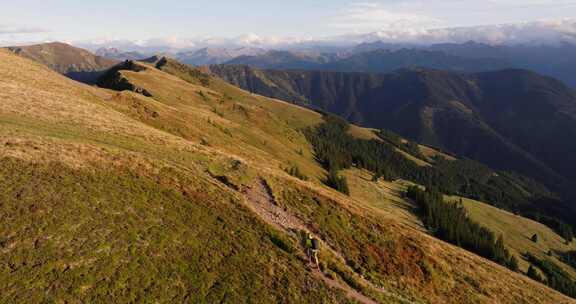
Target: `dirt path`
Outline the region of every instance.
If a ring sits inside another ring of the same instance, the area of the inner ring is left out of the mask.
[[[262,178],[254,185],[242,190],[249,208],[254,212],[260,216],[263,220],[279,229],[291,234],[295,231],[305,231],[313,234],[304,222],[291,214],[277,203],[268,184]],[[374,300],[362,294],[348,285],[328,277],[318,269],[313,268],[313,272],[314,276],[323,281],[329,286],[343,290],[349,298],[365,304],[378,304]],[[388,297],[394,298],[399,301],[405,303],[413,303],[396,294],[374,285],[363,278],[358,276],[358,280],[377,291],[381,292]],[[345,264],[345,260],[341,254],[322,241],[322,246],[328,250]],[[318,236],[313,235],[318,239]]]
[[[293,229],[300,230],[307,230],[305,224],[299,219],[291,215],[277,204],[268,185],[264,180],[260,179],[257,184],[249,188],[244,189],[243,192],[252,210],[260,216],[267,222],[282,230],[288,231]]]
[[[368,304],[377,304],[379,303],[370,298],[360,293],[354,289],[347,285],[339,282],[333,279],[328,278],[327,276],[320,271],[316,269],[313,273],[314,276],[321,280],[325,282],[325,284],[332,288],[343,290],[348,298],[355,300],[361,303]]]

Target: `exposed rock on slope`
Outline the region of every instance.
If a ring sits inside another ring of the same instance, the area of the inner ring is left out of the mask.
[[[122,71],[133,72],[138,72],[142,71],[147,68],[143,65],[130,60],[128,60],[113,67],[100,76],[96,84],[101,87],[115,90],[120,91],[128,90],[149,97],[153,96],[145,89],[137,86],[130,82],[130,80],[123,75]]]

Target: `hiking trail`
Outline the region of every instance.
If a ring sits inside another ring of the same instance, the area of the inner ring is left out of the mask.
[[[267,223],[287,233],[294,235],[294,231],[306,231],[307,234],[312,234],[316,239],[321,239],[313,233],[301,219],[291,214],[279,205],[273,195],[272,191],[265,180],[261,178],[256,183],[250,187],[246,187],[241,191],[249,208],[263,219]],[[331,278],[318,269],[312,267],[313,275],[324,282],[329,286],[333,288],[337,288],[344,291],[348,297],[364,304],[376,304],[379,303],[361,293],[348,285]],[[362,277],[356,275],[356,278],[365,285],[387,296],[395,299],[403,303],[414,303],[397,294],[391,292],[375,285]],[[324,240],[321,245],[336,256],[348,268],[342,255],[330,246]],[[353,270],[349,269],[352,273],[356,273]],[[303,250],[303,248],[298,249]]]

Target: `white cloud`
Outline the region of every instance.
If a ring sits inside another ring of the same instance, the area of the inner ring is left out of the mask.
[[[5,34],[3,35],[10,34],[25,34],[44,33],[49,31],[47,30],[42,28],[30,27],[17,27],[6,25],[0,25],[0,35]]]
[[[421,31],[445,27],[454,27],[473,26],[481,24],[514,23],[531,21],[549,17],[574,17],[573,11],[576,7],[576,0],[368,0],[363,2],[353,2],[333,15],[329,22],[332,27],[346,30],[350,32],[372,31],[405,32]]]
[[[394,31],[409,29],[416,30],[431,28],[443,25],[443,20],[428,15],[408,12],[408,8],[421,5],[415,1],[409,1],[407,2],[398,2],[393,5],[386,6],[382,4],[374,2],[369,2],[355,3],[342,11],[332,18],[330,25],[334,27],[356,32],[379,29]],[[391,7],[396,8],[395,10],[389,8]]]
[[[532,22],[528,22],[509,24],[463,27],[419,30],[413,30],[407,29],[399,31],[382,30],[363,35],[348,35],[340,39],[348,39],[360,43],[360,42],[381,41],[393,43],[406,43],[427,44],[451,42],[458,43],[473,41],[490,44],[556,44],[564,42],[576,43],[576,19],[552,19]]]
[[[442,43],[461,43],[472,41],[496,45],[501,44],[556,44],[564,42],[576,43],[576,19],[553,19],[540,21],[497,25],[421,29],[413,28],[388,28],[372,32],[359,34],[355,33],[344,35],[320,38],[261,36],[254,34],[248,34],[236,37],[202,37],[188,38],[174,37],[140,40],[123,40],[106,38],[81,42],[77,41],[72,44],[94,50],[102,47],[113,47],[124,50],[147,52],[173,52],[211,47],[216,48],[235,48],[244,47],[268,49],[279,49],[302,48],[324,46],[351,46],[365,42],[381,41],[391,43],[427,44]]]
[[[269,36],[262,36],[252,33],[234,37],[198,37],[186,38],[175,36],[164,38],[155,38],[139,40],[134,40],[118,39],[111,37],[103,37],[86,41],[76,41],[72,44],[92,50],[96,50],[103,47],[111,47],[123,50],[147,52],[176,52],[184,50],[190,50],[208,47],[219,48],[239,48],[243,47],[262,48],[286,48],[298,44],[309,42],[313,43],[319,40],[309,37],[291,37]]]

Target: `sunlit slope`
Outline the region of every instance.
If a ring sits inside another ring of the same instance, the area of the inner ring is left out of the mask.
[[[207,89],[213,90],[217,92],[224,92],[226,96],[231,97],[240,105],[248,104],[268,109],[284,121],[290,121],[289,125],[297,124],[298,128],[308,126],[318,122],[317,118],[311,121],[310,123],[301,121],[301,117],[307,118],[308,117],[318,117],[316,113],[284,103],[247,93],[223,82],[216,78],[211,78],[208,85],[202,85],[196,81],[179,73],[172,70],[172,75],[177,75],[191,83]],[[345,200],[341,203],[354,209],[359,211],[363,214],[369,214],[375,208],[368,206],[374,202],[367,196],[365,191],[359,191],[352,194],[354,200]],[[374,137],[372,130],[353,127],[352,130],[357,136],[365,138]],[[212,110],[215,112],[219,112],[221,117],[241,122],[247,118],[244,116],[227,115],[222,112]],[[384,217],[395,217],[394,208],[390,208],[381,214]],[[419,229],[417,221],[411,213],[404,211],[406,218],[412,220],[414,225]],[[401,183],[394,186],[397,192],[394,194],[398,196],[400,192],[405,186]],[[431,156],[440,154],[441,153],[428,148],[427,154]],[[383,199],[384,204],[389,204],[394,201],[390,197],[387,199]],[[351,180],[352,187],[358,186],[362,188],[361,183],[356,184]],[[322,192],[327,192],[331,198],[334,194],[328,191],[321,189]],[[278,126],[274,126],[267,132],[272,132]],[[136,84],[143,83],[132,77]],[[154,90],[150,89],[151,95],[155,95]],[[251,124],[251,128],[257,126],[257,124]],[[160,94],[154,98],[162,98]],[[301,166],[302,162],[295,162]],[[209,98],[203,98],[205,102]],[[150,72],[154,72],[153,68]],[[210,96],[210,94],[203,96]],[[230,149],[225,147],[224,149]]]
[[[321,122],[321,115],[283,102],[271,102],[263,97],[255,96],[231,86],[216,78],[210,78],[206,86],[195,82],[196,78],[179,78],[142,63],[135,64],[146,68],[142,71],[120,70],[120,77],[125,78],[137,87],[145,88],[153,97],[147,97],[129,92],[116,93],[111,99],[121,101],[111,103],[123,112],[152,126],[194,142],[201,143],[214,149],[239,156],[246,160],[251,160],[260,165],[276,169],[296,162],[306,174],[320,178],[322,174],[315,162],[309,145],[298,129]]]
[[[576,250],[576,246],[573,242],[567,245],[564,239],[549,228],[542,224],[537,222],[491,206],[484,203],[468,199],[462,199],[463,205],[468,211],[472,219],[483,224],[495,233],[503,235],[507,245],[518,257],[526,253],[530,253],[541,259],[546,258],[551,259],[574,277],[576,277],[576,272],[569,266],[564,264],[557,258],[558,253],[572,250]],[[524,259],[520,259],[520,267],[522,271],[527,271],[529,265]],[[538,234],[538,242],[534,242],[530,239],[534,234]],[[450,200],[458,202],[461,198],[451,197]],[[547,255],[549,251],[552,251],[552,256]]]
[[[54,42],[34,45],[13,47],[8,47],[7,49],[21,56],[43,64],[49,67],[53,70],[65,75],[73,79],[86,83],[94,83],[102,72],[116,64],[116,61],[105,58],[95,55],[88,51],[83,49],[74,47],[65,43]]]
[[[290,299],[295,302],[346,302],[342,292],[333,291],[312,276],[297,256],[288,254],[272,242],[275,232],[246,209],[239,198],[210,177],[205,171],[212,162],[226,161],[226,156],[135,120],[109,107],[111,100],[101,99],[96,95],[106,96],[107,92],[94,92],[31,62],[0,51],[0,99],[4,107],[0,108],[1,201],[0,244],[0,302],[27,303],[52,301],[77,303],[96,302],[252,302],[269,303]]]
[[[86,87],[58,75],[37,64],[0,51],[0,205],[0,302],[16,303],[53,302],[84,303],[88,302],[231,303],[344,303],[353,299],[345,285],[378,303],[571,303],[569,299],[539,284],[460,249],[431,238],[384,209],[375,213],[369,197],[353,193],[351,198],[332,191],[316,180],[324,177],[299,129],[322,120],[317,113],[253,95],[215,81],[207,86],[192,83],[151,67],[141,71],[119,71],[127,80],[150,93],[151,98],[129,91],[119,92]],[[270,202],[299,220],[305,229],[320,237],[325,246],[321,252],[323,274],[311,270],[305,260],[298,232],[280,229],[254,212],[247,192],[263,181],[270,186]],[[295,162],[312,179],[306,183],[284,173],[283,167]]]

